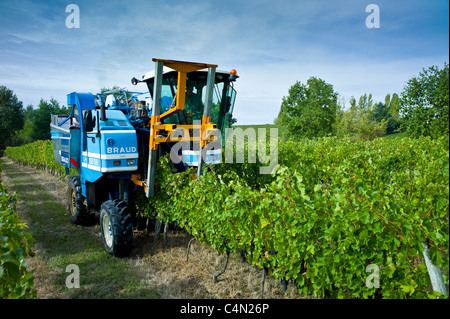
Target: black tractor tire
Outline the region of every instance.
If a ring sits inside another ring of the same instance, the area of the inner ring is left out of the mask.
[[[82,194],[81,187],[81,181],[79,175],[74,175],[69,178],[68,187],[68,208],[70,221],[75,224],[80,225],[86,222],[88,218],[88,211],[84,203],[84,198]]]
[[[113,256],[118,257],[125,257],[129,255],[133,247],[132,234],[133,225],[131,216],[128,212],[127,205],[124,201],[115,199],[117,200],[109,200],[102,203],[100,211],[100,228],[103,241],[106,251]]]

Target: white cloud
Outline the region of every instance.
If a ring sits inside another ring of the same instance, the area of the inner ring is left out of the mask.
[[[293,61],[282,63],[267,64],[259,66],[237,68],[241,77],[236,84],[238,95],[234,113],[237,118],[239,124],[271,123],[278,114],[282,101],[282,97],[288,95],[288,89],[297,81],[304,83],[312,76],[318,77],[333,85],[335,91],[344,98],[347,106],[352,95],[357,99],[365,93],[372,94],[375,102],[383,102],[386,94],[396,93],[400,94],[409,79],[419,74],[423,69],[433,65],[443,66],[446,56],[438,56],[423,58],[413,58],[384,62],[368,60],[364,62],[340,59],[341,63],[332,62],[323,64],[320,59],[307,64]]]
[[[66,29],[64,23],[66,17],[64,1],[40,4],[29,1],[0,6],[12,14],[0,22],[3,32],[0,36],[0,83],[12,88],[20,99],[36,106],[40,98],[48,99],[52,96],[64,104],[67,94],[73,91],[96,92],[102,88],[117,85],[131,88],[130,79],[134,76],[139,77],[154,67],[152,57],[215,63],[222,69],[236,68],[240,76],[235,86],[238,92],[235,113],[239,124],[271,123],[278,113],[282,97],[287,95],[289,87],[297,81],[306,82],[309,77],[316,76],[333,85],[335,90],[346,99],[366,93],[372,93],[375,100],[383,100],[386,93],[400,92],[406,81],[426,67],[448,61],[448,49],[436,45],[432,34],[417,36],[412,29],[416,13],[406,16],[419,3],[422,11],[425,6],[422,2],[404,2],[397,4],[380,0],[380,9],[384,19],[380,30],[368,30],[365,26],[365,2],[347,0],[343,1],[274,1],[194,2],[151,1],[126,4],[114,1],[94,2],[80,1],[81,29]],[[426,55],[419,41],[427,41]],[[448,35],[448,27],[441,33]]]

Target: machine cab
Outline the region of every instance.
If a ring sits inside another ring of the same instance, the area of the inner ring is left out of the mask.
[[[231,126],[232,114],[236,93],[233,87],[233,83],[238,77],[236,71],[227,72],[216,70],[217,65],[211,64],[160,59],[153,59],[156,69],[144,75],[141,80],[132,77],[131,84],[136,85],[140,82],[145,82],[152,97],[152,104],[151,117],[149,125],[149,155],[147,173],[142,183],[147,185],[146,190],[147,197],[154,197],[155,171],[159,146],[169,150],[171,159],[175,164],[180,161],[189,166],[197,166],[197,176],[201,176],[203,164],[207,163],[216,164],[221,162],[221,151],[225,141],[225,129]],[[174,146],[182,144],[179,148]]]
[[[211,122],[216,124],[221,133],[223,147],[225,140],[225,129],[231,127],[232,123],[232,115],[236,94],[233,83],[238,77],[234,69],[230,72],[226,71],[217,70],[215,74],[214,87],[214,92],[212,97],[211,118]],[[196,121],[201,121],[204,111],[206,96],[206,90],[208,69],[202,69],[197,71],[187,73],[184,110],[173,115],[163,120],[163,124],[191,125]],[[167,112],[176,103],[178,76],[178,71],[164,66],[161,90],[160,109],[161,114]],[[151,96],[153,96],[154,86],[154,71],[150,71],[142,77],[141,81],[146,83]]]

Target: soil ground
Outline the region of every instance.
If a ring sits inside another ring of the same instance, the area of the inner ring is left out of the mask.
[[[0,164],[3,170],[1,179],[9,192],[18,192],[17,213],[28,226],[34,240],[33,248],[35,255],[26,259],[30,269],[34,269],[35,287],[39,299],[72,298],[113,298],[129,298],[236,299],[248,299],[259,298],[260,294],[261,270],[241,261],[239,254],[231,253],[226,271],[219,278],[217,284],[212,281],[213,274],[222,268],[225,257],[212,250],[208,245],[202,245],[194,240],[191,247],[188,262],[186,262],[186,249],[192,236],[178,230],[169,230],[166,247],[164,247],[162,230],[157,242],[154,238],[153,229],[133,232],[134,249],[128,258],[113,258],[104,251],[97,217],[90,226],[78,226],[70,223],[67,210],[67,180],[56,177],[44,171],[16,164],[8,158],[3,157]],[[306,298],[298,294],[293,284],[289,284],[285,292],[281,283],[268,276],[265,281],[263,298],[274,299],[301,299]],[[66,267],[71,264],[78,264],[80,272],[80,287],[69,289],[66,284],[69,274]]]

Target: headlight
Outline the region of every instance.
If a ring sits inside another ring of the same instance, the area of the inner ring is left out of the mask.
[[[128,166],[132,166],[136,165],[136,159],[127,159],[127,164]]]

